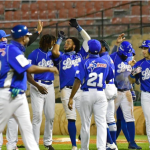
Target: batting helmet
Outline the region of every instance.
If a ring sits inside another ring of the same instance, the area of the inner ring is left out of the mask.
[[[93,54],[98,54],[99,53],[101,49],[101,45],[99,41],[94,39],[92,39],[88,41],[89,51]]]
[[[149,48],[148,51],[150,54],[150,40],[147,40],[143,41],[142,45],[138,48],[143,48],[144,47]]]
[[[16,39],[17,39],[26,35],[31,35],[33,34],[29,32],[27,27],[24,25],[16,25],[16,26],[12,28],[11,33],[13,38]]]
[[[132,47],[131,43],[127,41],[123,41],[119,47],[119,52],[125,56],[129,57],[133,55],[132,52]]]
[[[108,51],[109,53],[110,49],[108,43],[104,40],[100,40],[101,46],[104,47],[105,47],[106,51]]]

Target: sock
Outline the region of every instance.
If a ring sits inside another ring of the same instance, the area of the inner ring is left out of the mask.
[[[75,120],[68,120],[68,130],[72,144],[72,146],[76,146],[76,129]]]
[[[112,123],[110,123],[108,124],[111,137],[113,142],[116,144],[116,134],[117,130],[116,123],[114,122]]]
[[[117,120],[116,125],[117,125],[117,129],[116,138],[117,139],[121,131],[121,120]]]
[[[127,127],[127,123],[125,122],[124,117],[121,121],[121,127],[123,132],[125,136],[127,141],[129,142],[130,141],[130,137],[129,132]]]
[[[130,139],[131,144],[133,141],[134,143],[135,135],[135,126],[134,122],[127,122],[127,127]]]
[[[107,128],[107,142],[111,144],[113,144],[113,143],[110,133],[109,128]]]

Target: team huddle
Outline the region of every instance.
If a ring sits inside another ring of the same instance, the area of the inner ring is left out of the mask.
[[[66,37],[63,31],[58,31],[58,37],[48,34],[43,35],[40,39],[38,48],[32,51],[26,59],[24,55],[26,47],[31,45],[37,38],[42,31],[43,25],[41,21],[38,22],[37,31],[33,34],[29,32],[27,27],[23,25],[17,25],[11,29],[12,40],[8,45],[7,40],[8,35],[2,30],[0,30],[0,147],[3,143],[2,133],[7,123],[7,130],[6,134],[7,142],[7,150],[18,150],[17,146],[18,136],[18,125],[26,150],[39,150],[40,127],[42,120],[42,111],[44,111],[45,119],[45,127],[43,139],[44,145],[48,150],[54,150],[52,143],[52,135],[55,110],[55,92],[53,83],[54,79],[54,74],[59,74],[61,98],[62,104],[65,111],[68,122],[68,130],[72,146],[72,150],[77,150],[76,139],[76,108],[79,113],[81,120],[81,129],[79,137],[81,141],[81,150],[89,150],[90,128],[91,118],[93,113],[97,129],[97,141],[96,145],[98,150],[118,150],[116,141],[122,129],[129,144],[127,149],[143,149],[135,143],[135,128],[133,110],[133,101],[136,96],[133,87],[133,83],[141,84],[141,102],[146,122],[146,128],[149,144],[150,142],[150,111],[149,109],[150,103],[148,99],[150,95],[150,49],[150,40],[144,41],[140,47],[142,51],[144,58],[136,62],[134,58],[135,52],[130,42],[125,41],[124,34],[120,34],[117,39],[111,54],[109,55],[110,49],[106,41],[102,40],[91,39],[87,32],[79,25],[76,19],[71,19],[69,22],[70,26],[76,28],[84,40],[80,48],[80,41],[75,37]],[[30,114],[25,93],[27,89],[27,80],[30,84],[30,89],[31,103],[33,114],[32,125],[30,119]],[[60,51],[60,46],[63,40],[65,40],[64,48],[64,52]],[[117,122],[114,120],[115,112],[117,117]]]

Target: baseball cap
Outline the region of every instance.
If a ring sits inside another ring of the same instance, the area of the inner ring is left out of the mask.
[[[98,54],[99,53],[101,49],[101,45],[99,41],[95,39],[92,39],[88,41],[89,51],[94,54]]]
[[[132,45],[131,43],[127,41],[123,41],[119,47],[119,52],[128,57],[132,56],[133,54],[132,53],[132,48],[133,50]]]
[[[150,48],[150,40],[147,40],[143,41],[143,42],[141,46],[138,47],[141,48],[145,47]]]
[[[3,38],[10,36],[10,34],[5,34],[7,33],[3,30],[0,30],[0,39]]]
[[[13,38],[16,39],[17,39],[26,35],[31,35],[33,34],[29,32],[27,26],[23,25],[16,25],[16,26],[12,28],[11,33]]]

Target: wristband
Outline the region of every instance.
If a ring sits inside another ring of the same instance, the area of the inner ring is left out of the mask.
[[[62,42],[62,38],[60,36],[57,40],[56,44],[60,45]]]
[[[79,24],[76,28],[80,33],[82,29],[82,28]]]

